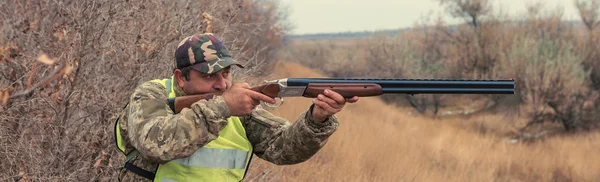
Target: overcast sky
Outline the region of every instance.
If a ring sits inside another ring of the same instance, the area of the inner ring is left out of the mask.
[[[450,23],[459,21],[448,16],[444,9],[440,5],[437,0],[282,0],[282,3],[288,6],[290,15],[290,20],[295,27],[291,34],[329,33],[334,32],[359,31],[369,31],[387,29],[396,29],[410,27],[422,17],[430,14],[443,16]],[[549,10],[562,9],[564,19],[579,20],[577,12],[572,0],[492,0],[495,10],[501,9],[505,12],[509,12],[511,16],[518,16],[526,13],[526,5],[536,2],[545,2],[544,7]]]

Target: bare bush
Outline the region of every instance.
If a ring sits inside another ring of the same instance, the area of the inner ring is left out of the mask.
[[[600,1],[596,0],[575,0],[574,3],[579,12],[580,17],[582,21],[588,30],[594,30],[600,23]]]
[[[115,116],[127,102],[130,93],[137,84],[147,80],[169,76],[173,67],[173,52],[178,41],[189,35],[207,32],[215,33],[230,49],[236,58],[249,69],[239,72],[238,77],[266,74],[274,59],[270,58],[279,45],[283,29],[276,26],[279,20],[276,4],[269,1],[186,1],[125,0],[121,1],[93,0],[78,1],[74,0],[53,1],[43,0],[9,0],[0,2],[0,98],[2,102],[0,116],[0,143],[3,149],[0,153],[0,180],[67,181],[114,181],[118,167],[124,157],[115,150],[113,128]]]
[[[400,67],[404,73],[404,78],[421,79],[441,79],[450,77],[447,71],[443,71],[444,68],[449,66],[448,62],[443,59],[447,53],[444,44],[448,42],[445,35],[439,30],[445,29],[446,25],[438,19],[434,24],[426,17],[414,27],[412,32],[404,34],[403,38],[407,39],[402,46],[402,56],[404,64]],[[424,95],[405,95],[401,97],[412,107],[416,109],[419,113],[424,114],[429,108],[433,115],[437,115],[441,105],[443,95],[437,95],[428,94]],[[384,98],[392,97],[392,100],[399,100],[399,96],[385,96]]]
[[[600,64],[598,64],[600,60],[600,46],[598,45],[600,37],[597,36],[597,27],[600,23],[600,1],[596,0],[578,0],[574,2],[579,12],[580,18],[585,26],[587,31],[583,36],[577,37],[579,38],[577,47],[580,54],[584,55],[584,61],[583,63],[586,69],[590,69],[591,73],[590,78],[592,87],[596,89],[596,90],[600,90]]]
[[[489,13],[491,8],[488,0],[438,0],[441,4],[446,6],[447,10],[452,16],[464,19],[468,23],[473,27],[478,27],[481,20]]]
[[[445,56],[446,61],[452,62],[451,66],[447,68],[453,77],[460,78],[481,78],[489,75],[497,60],[500,52],[496,44],[500,42],[499,29],[501,22],[491,22],[481,23],[478,28],[470,28],[463,25],[458,25],[455,30],[445,29],[440,29],[440,31],[444,32],[451,46],[446,47],[448,50]]]
[[[586,85],[588,74],[583,68],[581,64],[582,58],[574,53],[571,46],[565,43],[564,47],[560,47],[555,43],[549,40],[541,40],[537,42],[529,40],[514,48],[512,58],[519,59],[525,62],[525,77],[523,85],[522,83],[524,100],[531,104],[530,112],[532,119],[526,126],[548,121],[561,123],[568,132],[578,128],[590,128],[594,123],[596,118],[593,115],[593,103],[598,97],[596,92],[587,88]]]
[[[501,102],[509,107],[532,107],[529,114],[533,124],[545,121],[551,121],[563,124],[565,129],[570,131],[576,128],[590,128],[598,124],[598,116],[592,113],[600,111],[600,102],[597,98],[598,78],[598,61],[600,57],[595,28],[598,21],[597,0],[581,0],[576,2],[588,33],[582,34],[586,29],[577,28],[576,24],[562,22],[562,10],[558,9],[547,10],[542,3],[529,4],[524,15],[513,19],[504,19],[505,15],[493,13],[488,1],[476,0],[440,0],[451,16],[464,19],[464,24],[454,25],[445,25],[442,21],[432,22],[426,18],[412,29],[394,36],[378,35],[352,40],[329,40],[317,42],[311,47],[299,44],[289,49],[309,50],[315,53],[302,55],[300,50],[291,57],[302,57],[301,62],[331,75],[344,77],[429,78],[491,79],[514,79],[516,83],[516,96],[503,96],[491,95],[480,97],[469,97],[469,99],[488,99],[495,103]],[[445,95],[418,95],[414,96],[383,96],[384,100],[393,103],[404,103],[415,108],[419,112],[431,111],[435,113],[440,108],[454,101]]]
[[[380,33],[368,38],[343,40],[297,40],[288,45],[280,55],[282,60],[294,60],[319,70],[329,76],[348,78],[414,78],[442,78],[448,75],[440,71],[445,64],[441,59],[443,50],[442,43],[443,36],[436,28],[418,27],[414,33],[395,36],[391,36]],[[424,112],[433,105],[432,111],[435,113],[440,102],[441,95],[417,95],[413,96],[399,95],[386,95],[382,97],[386,102],[399,105],[411,105],[420,112]]]

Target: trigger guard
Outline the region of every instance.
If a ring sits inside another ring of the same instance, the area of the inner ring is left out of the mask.
[[[276,102],[275,104],[272,104],[265,102],[262,103],[267,107],[272,108],[276,108],[282,105],[283,103],[283,98],[279,97],[276,97],[274,98]]]

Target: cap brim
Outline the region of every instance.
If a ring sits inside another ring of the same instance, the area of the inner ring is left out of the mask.
[[[222,58],[213,60],[206,62],[201,63],[192,65],[191,68],[205,74],[212,74],[217,72],[232,65],[235,65],[241,68],[245,68],[243,66],[233,59],[229,57],[224,57]]]

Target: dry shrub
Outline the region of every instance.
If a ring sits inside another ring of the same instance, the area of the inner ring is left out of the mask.
[[[451,66],[450,62],[446,61],[444,56],[448,50],[443,45],[448,42],[444,30],[446,26],[443,22],[438,19],[434,22],[426,17],[423,20],[414,26],[410,32],[402,34],[401,57],[403,64],[397,67],[401,69],[403,73],[403,78],[418,79],[439,79],[450,78],[451,74],[443,69]],[[416,109],[418,113],[425,114],[429,109],[431,114],[437,115],[440,107],[445,96],[435,94],[418,94],[416,95],[387,95],[383,97],[386,101],[403,105],[405,103]],[[433,22],[434,26],[430,26]]]
[[[75,0],[52,1],[46,0],[9,0],[0,2],[0,98],[2,102],[0,116],[0,143],[3,149],[0,153],[0,181],[24,180],[43,181],[115,181],[117,167],[121,164],[123,156],[115,150],[113,128],[115,114],[122,109],[135,86],[146,80],[168,76],[172,72],[173,52],[179,40],[189,35],[210,32],[216,34],[248,69],[238,72],[238,77],[266,74],[274,61],[271,57],[279,45],[283,29],[278,27],[279,15],[276,4],[266,0],[222,1],[192,1],[120,0],[116,1],[100,0],[79,1]]]
[[[580,128],[589,128],[594,124],[595,116],[593,116],[593,103],[598,97],[597,93],[587,87],[588,72],[583,69],[581,56],[575,54],[572,46],[566,44],[562,47],[550,40],[541,40],[537,42],[529,40],[527,40],[519,45],[515,45],[511,58],[522,61],[524,61],[524,81],[522,85],[523,89],[523,96],[525,101],[530,104],[530,111],[533,116],[531,121],[527,126],[537,123],[548,121],[561,123],[567,131],[569,131]]]
[[[448,12],[453,16],[464,20],[465,24],[459,25],[451,29],[437,29],[444,33],[449,43],[453,45],[448,47],[449,53],[445,55],[446,61],[453,62],[452,67],[447,68],[455,77],[468,78],[482,78],[489,74],[498,58],[498,53],[494,44],[498,42],[499,33],[498,29],[501,23],[499,19],[490,13],[492,9],[488,0],[439,0],[440,3],[446,7]]]
[[[375,98],[361,98],[360,103],[348,105],[339,114],[340,126],[321,151],[304,163],[286,166],[277,166],[254,157],[249,173],[256,174],[248,177],[246,181],[455,181],[459,182],[470,181],[597,181],[600,177],[600,160],[592,160],[597,153],[600,132],[590,132],[557,136],[533,143],[523,143],[507,139],[503,133],[512,131],[510,121],[521,118],[514,115],[506,116],[504,112],[495,113],[481,113],[471,117],[445,117],[441,119],[434,119],[410,114],[411,108],[399,108],[386,104]],[[294,120],[310,103],[310,99],[298,98],[290,98],[281,106],[272,112],[287,119]],[[287,77],[325,76],[293,63],[284,63],[276,75]],[[480,133],[482,128],[471,128],[476,124],[484,128],[486,133]]]
[[[576,0],[575,5],[579,11],[580,17],[582,21],[585,26],[585,31],[581,32],[581,36],[576,37],[578,45],[577,46],[578,53],[584,56],[584,63],[585,67],[591,69],[590,77],[592,85],[596,90],[600,90],[600,63],[600,49],[599,42],[600,36],[598,36],[598,30],[597,28],[600,23],[600,1],[596,0]]]
[[[356,39],[302,40],[295,40],[286,46],[279,56],[284,60],[294,60],[308,66],[316,69],[333,77],[356,78],[386,78],[409,79],[434,79],[451,78],[455,77],[446,69],[455,64],[446,60],[450,50],[445,44],[452,42],[447,38],[446,32],[441,31],[446,25],[438,21],[436,27],[429,27],[423,23],[418,25],[409,32],[393,36],[382,33],[376,33],[371,37]],[[406,105],[414,107],[420,113],[430,112],[435,115],[445,96],[426,94],[418,95],[385,95],[381,97],[384,101],[397,105]]]
[[[446,69],[453,77],[460,78],[466,78],[479,79],[488,77],[496,63],[501,52],[499,51],[500,35],[499,27],[502,26],[500,22],[490,20],[490,22],[480,23],[478,27],[471,27],[464,25],[460,25],[451,30],[449,29],[437,29],[446,35],[445,39],[449,43],[444,47],[448,50],[444,56],[444,60],[451,63]]]
[[[524,111],[532,122],[521,126],[529,126],[546,121],[561,123],[565,129],[571,131],[577,128],[592,128],[596,126],[599,118],[594,113],[600,111],[600,101],[597,96],[600,65],[600,48],[596,28],[599,21],[597,8],[599,4],[597,0],[576,1],[584,23],[580,25],[562,21],[563,12],[559,9],[546,9],[541,2],[528,5],[523,15],[513,18],[494,12],[488,1],[482,0],[441,0],[452,16],[464,19],[464,24],[454,25],[446,25],[442,20],[431,21],[431,17],[426,17],[411,29],[397,35],[376,34],[368,38],[347,39],[311,40],[311,44],[297,44],[292,41],[289,54],[288,58],[301,57],[300,62],[335,77],[407,78],[514,79],[516,84],[516,95],[473,95],[457,98],[451,95],[382,96],[389,103],[412,106],[420,113],[436,115],[438,108],[459,104],[456,99],[480,99],[491,100],[492,106],[507,105],[500,108],[517,111],[521,108],[535,108]],[[310,51],[314,54],[302,54]]]
[[[468,24],[473,27],[477,27],[481,24],[478,23],[487,16],[491,9],[489,0],[438,0],[440,4],[445,6],[450,15],[454,17],[461,18]]]

